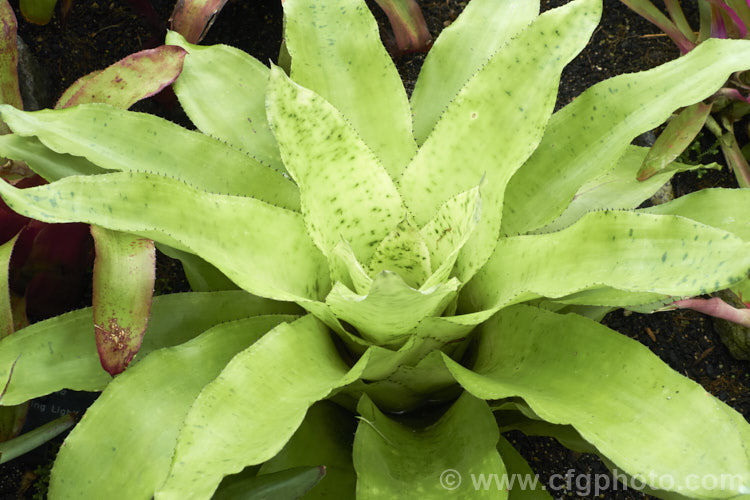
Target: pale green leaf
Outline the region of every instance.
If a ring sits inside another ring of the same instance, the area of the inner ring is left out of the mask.
[[[220,324],[185,344],[153,352],[142,361],[114,379],[91,407],[61,448],[51,475],[50,494],[53,498],[99,498],[131,500],[141,499],[148,500],[166,478],[170,468],[171,458],[183,420],[202,388],[216,377],[236,353],[243,350],[281,322],[293,320],[292,316],[260,316]],[[148,413],[148,418],[132,418],[136,414]]]
[[[63,389],[83,391],[101,391],[112,379],[101,367],[93,334],[92,308],[86,308],[36,323],[19,331],[0,342],[0,380],[6,380],[15,360],[12,379],[1,401],[2,405],[13,405]],[[148,328],[138,356],[132,361],[134,365],[152,350],[185,342],[218,323],[263,314],[296,314],[301,311],[295,304],[283,303],[258,298],[241,291],[210,293],[183,293],[154,297]]]
[[[192,291],[201,292],[206,292],[226,290],[233,290],[239,288],[234,283],[215,267],[196,255],[164,245],[157,245],[157,249],[171,258],[180,260],[187,279],[190,285]]]
[[[416,288],[423,284],[431,272],[430,253],[426,242],[419,230],[407,221],[403,220],[383,239],[377,247],[369,263],[369,275],[374,277],[384,270],[395,272],[411,287]]]
[[[84,158],[70,155],[57,153],[43,145],[36,137],[25,137],[15,134],[0,135],[0,154],[4,157],[19,161],[23,161],[36,173],[49,182],[52,182],[71,175],[93,175],[108,172],[95,165]]]
[[[522,397],[536,414],[552,424],[571,424],[619,468],[636,477],[642,477],[649,485],[679,492],[693,498],[731,498],[750,489],[750,458],[746,450],[750,429],[742,416],[709,394],[698,384],[673,371],[644,346],[593,321],[574,315],[561,315],[526,306],[516,306],[502,311],[481,327],[477,359],[470,370],[445,357],[445,361],[461,385],[477,397],[488,399]],[[736,480],[709,488],[690,478],[722,477],[733,475]],[[667,478],[674,483],[673,487],[665,488]],[[706,432],[706,422],[710,422],[712,432]]]
[[[512,175],[532,153],[541,139],[544,128],[553,110],[560,74],[565,65],[584,47],[599,18],[601,5],[599,0],[577,0],[560,8],[549,11],[539,17],[527,28],[506,44],[468,81],[448,107],[432,133],[404,172],[399,188],[418,225],[424,225],[437,211],[440,205],[456,194],[477,186],[482,178],[487,178],[481,190],[483,215],[477,227],[460,254],[457,263],[457,277],[466,282],[491,254],[499,233],[505,187]]]
[[[190,119],[203,133],[220,140],[234,148],[252,156],[262,163],[284,171],[277,144],[266,119],[265,96],[269,73],[268,67],[239,49],[225,45],[201,46],[188,43],[178,32],[168,31],[166,43],[179,46],[188,51],[181,74],[173,86],[181,105]]]
[[[366,295],[358,295],[339,283],[335,284],[332,290],[326,298],[326,302],[337,317],[349,323],[358,329],[361,336],[379,345],[387,345],[403,341],[408,334],[412,332],[420,321],[427,317],[440,315],[454,295],[458,287],[458,282],[454,279],[425,291],[417,290],[409,286],[403,279],[393,272],[385,271],[374,277],[372,286]]]
[[[255,499],[272,500],[296,500],[304,495],[307,500],[310,490],[317,491],[316,485],[328,474],[324,467],[297,467],[263,475],[254,475],[241,473],[232,477],[233,481],[224,481],[214,494],[211,500],[251,500]]]
[[[359,423],[354,442],[354,464],[358,474],[357,500],[458,498],[463,499],[507,499],[507,491],[492,484],[488,489],[475,488],[472,480],[481,474],[489,477],[505,475],[505,467],[496,449],[499,434],[493,415],[485,402],[464,393],[438,421],[431,425],[415,429],[393,420],[380,411],[369,398],[363,397],[358,405]]]
[[[0,106],[2,117],[15,133],[26,136],[37,136],[44,145],[57,152],[82,156],[100,167],[113,170],[148,172],[174,177],[194,186],[211,192],[252,196],[272,204],[294,210],[299,208],[298,192],[294,184],[277,171],[263,165],[246,155],[198,132],[187,130],[161,118],[152,115],[121,110],[104,104],[86,104],[62,110],[46,110],[30,113],[19,111],[9,106]]]
[[[9,279],[10,266],[11,256],[18,236],[17,235],[0,245],[0,340],[10,335],[14,332],[14,321],[11,301]]]
[[[325,466],[325,477],[305,496],[306,500],[320,499],[355,498],[356,475],[352,462],[352,440],[356,427],[354,417],[351,413],[327,401],[322,401],[312,406],[307,413],[303,422],[283,449],[274,457],[261,467],[260,474],[267,474],[301,466]]]
[[[314,91],[338,109],[381,162],[389,174],[396,180],[417,149],[412,134],[411,110],[400,76],[381,42],[376,22],[363,0],[319,0],[312,2],[289,0],[283,3],[286,21],[285,42],[292,59],[291,77],[299,84]]]
[[[422,144],[433,129],[445,109],[468,80],[492,57],[495,52],[525,28],[539,14],[539,0],[471,0],[454,22],[442,31],[430,49],[422,67],[411,97],[411,105],[413,110],[414,134],[418,144]]]
[[[246,350],[234,357],[218,377],[204,388],[189,411],[179,437],[169,478],[156,494],[156,500],[209,498],[225,475],[238,472],[246,466],[261,463],[273,457],[280,451],[302,422],[305,414],[312,404],[324,398],[333,390],[357,380],[367,362],[366,355],[351,369],[342,361],[326,327],[309,314],[294,323],[280,325]]]
[[[638,181],[636,175],[649,149],[636,146],[629,146],[618,160],[613,169],[588,181],[579,189],[571,203],[561,215],[551,223],[535,232],[541,233],[552,232],[565,228],[576,221],[587,212],[595,210],[608,209],[626,209],[635,208],[655,194],[677,172],[701,168],[701,165],[693,166],[676,162],[672,162],[658,173],[643,181]]]
[[[472,282],[465,287],[462,295],[463,305],[468,310],[488,309],[538,297],[556,298],[586,289],[608,287],[631,292],[644,292],[681,296],[705,293],[725,288],[745,277],[750,265],[750,246],[733,234],[676,216],[615,212],[590,212],[574,225],[556,233],[513,237],[500,240],[493,256]],[[617,305],[608,303],[588,305]]]
[[[307,227],[313,239],[325,255],[330,255],[332,249],[342,238],[349,242],[360,262],[367,263],[379,242],[405,217],[406,212],[396,187],[378,160],[336,108],[309,90],[295,84],[277,66],[271,70],[267,99],[268,117],[279,145],[286,168],[299,186],[303,213]]]
[[[326,262],[307,235],[301,215],[252,198],[220,195],[194,189],[179,181],[149,174],[123,172],[97,176],[69,177],[48,185],[21,190],[2,183],[0,190],[6,202],[18,212],[45,222],[85,222],[99,225],[109,229],[133,233],[175,246],[175,242],[214,265],[239,286],[255,294],[281,300],[315,299],[328,292],[328,271]],[[247,225],[252,220],[252,231]]]
[[[675,109],[692,104],[711,95],[724,83],[732,72],[747,69],[750,55],[750,41],[710,39],[700,44],[687,55],[648,71],[614,77],[591,87],[551,118],[541,143],[532,156],[518,172],[508,185],[503,213],[503,232],[507,234],[525,233],[543,227],[563,212],[583,184],[614,167],[615,163],[635,137],[662,124]]]
[[[329,259],[329,265],[331,268],[332,277],[331,278],[332,282],[340,281],[350,288],[363,295],[370,289],[372,283],[372,279],[354,254],[350,244],[346,241],[342,240],[335,246]]]

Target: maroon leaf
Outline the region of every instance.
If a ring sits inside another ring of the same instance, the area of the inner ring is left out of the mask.
[[[216,16],[226,4],[227,0],[178,0],[169,20],[172,30],[179,32],[190,43],[199,43],[204,37],[210,28],[214,21]]]

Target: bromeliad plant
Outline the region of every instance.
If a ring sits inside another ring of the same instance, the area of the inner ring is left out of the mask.
[[[144,342],[129,368],[113,380],[101,369],[92,336],[91,311],[79,311],[28,327],[0,342],[0,376],[10,380],[1,404],[15,404],[63,388],[103,392],[62,446],[51,476],[50,498],[210,498],[225,476],[244,470],[247,484],[299,489],[302,473],[314,484],[324,464],[326,473],[309,498],[520,497],[529,491],[475,491],[469,474],[529,474],[529,468],[498,431],[514,428],[554,436],[576,449],[595,452],[663,497],[732,498],[750,494],[750,428],[742,416],[669,368],[643,346],[589,319],[615,306],[648,311],[679,298],[726,288],[747,279],[750,266],[750,222],[734,219],[734,206],[750,202],[748,190],[707,190],[646,210],[632,210],[659,188],[680,164],[639,183],[634,176],[647,152],[629,141],[667,119],[672,112],[714,93],[731,72],[747,69],[750,41],[710,40],[680,59],[651,71],[604,80],[552,115],[561,70],[585,45],[600,16],[600,0],[578,0],[538,16],[539,3],[528,0],[474,0],[434,44],[409,101],[365,4],[358,0],[285,0],[286,41],[292,60],[291,77],[227,46],[199,47],[172,33],[167,41],[188,51],[175,91],[199,132],[189,131],[160,119],[99,104],[31,113],[0,107],[22,158],[24,143],[65,172],[84,158],[99,175],[70,175],[49,185],[20,190],[2,184],[2,198],[18,212],[48,222],[82,221],[167,244],[189,261],[193,282],[211,291],[223,276],[244,290],[191,293],[154,298]],[[133,332],[124,327],[112,332],[113,343],[129,344]],[[464,474],[464,483],[439,482],[447,468]],[[124,304],[134,293],[119,287]]]

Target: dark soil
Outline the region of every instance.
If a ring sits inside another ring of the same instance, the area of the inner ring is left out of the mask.
[[[103,0],[92,2],[76,0],[64,23],[57,17],[46,27],[33,26],[19,18],[19,32],[48,77],[48,93],[39,97],[42,106],[50,107],[65,88],[90,71],[101,69],[131,53],[155,45],[158,37],[146,19],[133,12],[125,1]],[[642,315],[618,311],[606,316],[604,324],[643,343],[674,369],[694,380],[748,418],[750,414],[750,377],[747,363],[734,360],[720,341],[710,318],[688,311]],[[604,0],[604,17],[590,44],[564,71],[558,107],[569,102],[594,83],[621,73],[645,70],[677,57],[679,53],[668,38],[660,35],[658,29],[631,12],[617,0]],[[203,43],[226,43],[242,49],[263,61],[276,60],[280,44],[281,10],[278,0],[259,2],[230,0]],[[566,474],[570,468],[577,474],[605,474],[607,469],[595,456],[571,452],[550,438],[530,437],[514,432],[507,435],[545,483],[554,474]],[[50,445],[0,467],[0,498],[44,498],[44,475],[59,443],[60,438]],[[466,4],[464,0],[423,0],[421,4],[433,38],[456,18]],[[84,394],[76,395],[84,401],[71,402],[59,393],[35,402],[30,413],[30,424],[37,425],[73,408],[85,407],[93,398]],[[679,174],[673,183],[676,197],[703,187],[720,186],[736,187],[733,176],[725,169],[721,172]],[[161,255],[158,264],[160,282],[165,292],[184,290],[186,285],[178,264]],[[397,64],[408,89],[412,88],[424,57],[421,53],[399,58]],[[179,109],[171,109],[162,102],[151,100],[138,107],[185,124]],[[170,0],[153,0],[153,6],[165,26],[174,2]],[[637,492],[608,489],[599,498],[618,499],[646,498]],[[555,493],[556,497],[594,497],[576,484]],[[381,12],[373,5],[386,40],[389,29]],[[568,0],[541,0],[544,10],[564,4]]]

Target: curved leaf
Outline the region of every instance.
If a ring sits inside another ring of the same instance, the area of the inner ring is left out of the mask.
[[[503,212],[503,233],[508,234],[526,233],[546,225],[563,212],[582,185],[592,178],[611,169],[633,139],[640,134],[654,128],[665,121],[675,109],[692,104],[707,97],[717,90],[732,72],[747,69],[750,55],[750,41],[710,39],[700,44],[688,54],[676,60],[644,72],[617,76],[593,86],[551,117],[540,146],[508,184]]]
[[[214,379],[234,356],[282,322],[292,320],[292,316],[260,316],[217,325],[185,344],[156,351],[115,379],[89,409],[61,448],[51,474],[50,495],[55,498],[150,499],[169,472],[171,456],[176,444],[181,425],[191,405],[203,387]],[[148,412],[149,418],[133,418],[133,414]]]
[[[101,367],[92,331],[93,325],[91,308],[86,308],[33,324],[0,341],[0,380],[6,380],[13,369],[13,376],[1,401],[2,405],[13,405],[63,389],[86,391],[101,391],[112,379]],[[139,355],[133,361],[134,365],[148,353],[156,349],[185,342],[218,323],[263,314],[296,314],[301,311],[296,305],[257,298],[241,290],[210,293],[185,293],[154,297],[149,323]]]
[[[295,500],[302,497],[309,498],[309,491],[314,488],[327,474],[326,467],[297,467],[263,475],[255,475],[233,481],[228,484],[223,483],[212,497],[212,500],[250,500],[254,499],[273,500]]]
[[[219,195],[196,190],[178,181],[150,174],[123,172],[89,177],[69,177],[48,185],[27,189],[16,189],[8,185],[0,186],[0,192],[8,205],[16,211],[45,222],[85,222],[154,239],[173,246],[175,241],[214,265],[241,287],[258,295],[283,300],[316,299],[328,292],[328,272],[326,262],[307,235],[300,214],[276,207],[251,198]],[[252,232],[246,228],[248,221],[252,221]]]
[[[362,500],[390,498],[397,499],[413,497],[415,492],[423,499],[446,498],[476,498],[507,499],[507,490],[492,486],[486,489],[475,488],[472,480],[478,475],[502,477],[505,473],[505,467],[496,449],[499,434],[493,414],[485,402],[464,393],[437,422],[424,428],[414,429],[388,418],[364,395],[360,401],[357,409],[361,416],[354,442],[354,464],[357,471],[357,499]]]
[[[416,151],[412,133],[411,112],[405,90],[395,67],[380,41],[377,24],[363,0],[319,0],[315,2],[304,2],[300,0],[284,0],[283,5],[286,20],[285,33],[286,46],[292,58],[291,75],[295,82],[314,91],[337,108],[381,162],[392,178],[396,179]]]
[[[397,273],[410,287],[417,288],[426,281],[427,277],[431,274],[430,253],[425,240],[419,230],[407,221],[403,220],[379,243],[369,263],[369,276],[376,276],[383,271],[391,271]],[[438,284],[445,280],[441,280]]]
[[[9,104],[19,109],[24,109],[19,87],[17,66],[18,62],[17,35],[17,21],[12,8],[7,0],[0,1],[0,23],[2,23],[2,37],[0,37],[0,103]],[[4,132],[0,130],[1,133],[7,133],[7,127]]]
[[[212,25],[216,17],[228,0],[177,0],[169,21],[172,29],[184,35],[187,40],[192,43],[197,43],[201,41]]]
[[[209,498],[225,475],[238,472],[246,466],[260,463],[271,458],[279,452],[302,422],[309,407],[326,396],[333,390],[357,380],[368,360],[366,355],[351,369],[343,363],[326,327],[309,314],[294,323],[280,325],[233,359],[216,379],[204,388],[189,411],[179,437],[169,478],[156,494],[156,500]]]
[[[252,196],[278,206],[295,210],[299,207],[297,187],[277,171],[260,164],[252,158],[200,133],[187,130],[168,121],[152,115],[121,110],[104,104],[86,104],[63,110],[45,110],[32,113],[25,113],[8,106],[0,106],[2,117],[15,133],[26,136],[35,135],[48,147],[56,152],[83,156],[100,167],[113,170],[150,172],[173,177],[211,192]]]
[[[472,0],[453,23],[442,31],[430,49],[421,69],[411,97],[411,105],[413,110],[414,132],[417,143],[421,145],[432,131],[445,109],[465,84],[494,54],[500,48],[530,24],[539,13],[539,0]]]
[[[93,164],[84,158],[71,155],[58,153],[48,148],[35,137],[26,137],[15,134],[0,135],[0,155],[14,160],[26,162],[31,169],[47,181],[52,182],[71,175],[93,175],[107,172],[106,170]]]
[[[744,278],[750,268],[750,246],[733,234],[676,216],[615,212],[590,212],[574,225],[556,233],[513,237],[500,240],[493,256],[473,281],[464,288],[463,307],[469,310],[486,309],[540,297],[557,298],[574,292],[606,286],[629,292],[644,292],[681,296],[706,293],[728,287]]]
[[[650,485],[677,492],[692,498],[730,498],[750,490],[750,457],[747,450],[750,428],[742,416],[707,393],[697,384],[673,371],[644,346],[599,324],[576,315],[561,315],[526,306],[515,306],[502,311],[481,327],[477,359],[470,371],[444,356],[445,362],[460,384],[477,397],[488,399],[522,397],[541,418],[553,424],[571,424],[591,443],[620,468]],[[716,479],[732,476],[736,479],[709,489],[690,477],[708,477]],[[705,422],[711,422],[712,432],[706,432]],[[673,487],[664,488],[671,480]]]
[[[226,45],[202,46],[190,44],[178,33],[169,31],[165,43],[179,46],[188,51],[181,73],[173,87],[181,105],[190,119],[203,133],[213,137],[235,148],[280,171],[284,171],[277,144],[266,119],[265,102],[266,88],[269,76],[269,69],[254,58],[235,48]]]

